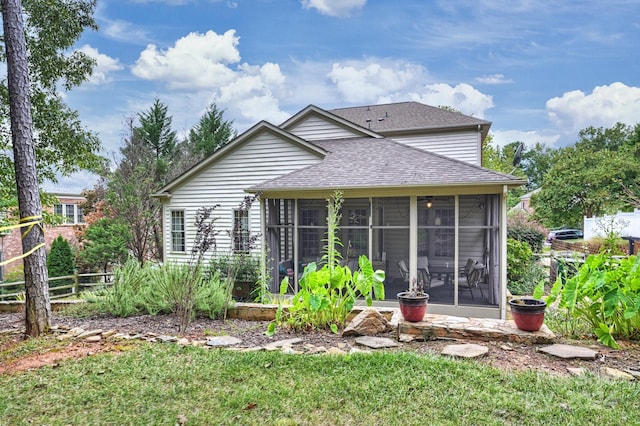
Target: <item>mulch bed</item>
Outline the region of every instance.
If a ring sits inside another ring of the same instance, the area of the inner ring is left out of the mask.
[[[472,362],[487,364],[503,370],[517,371],[534,370],[562,376],[569,376],[568,367],[583,367],[599,375],[605,366],[623,370],[640,370],[640,342],[619,342],[623,348],[615,350],[602,345],[595,341],[564,342],[592,348],[599,353],[595,361],[564,360],[539,352],[539,346],[514,344],[502,342],[481,342],[440,340],[403,343],[395,350],[412,351],[422,354],[439,354],[445,345],[456,343],[477,343],[485,345],[490,349],[487,355]],[[269,337],[264,334],[269,322],[237,319],[215,320],[197,318],[189,326],[184,336],[190,339],[205,339],[209,336],[230,335],[242,340],[241,347],[253,347],[284,339],[299,338],[306,344],[317,346],[347,348],[356,346],[355,337],[346,337],[326,331],[295,332],[286,328],[280,328],[274,336]],[[150,332],[159,335],[179,336],[177,319],[169,315],[150,316],[146,315],[124,318],[118,318],[107,315],[97,315],[87,318],[73,318],[53,312],[51,324],[72,327],[81,327],[86,330],[103,329],[133,334]],[[66,358],[77,358],[107,351],[117,351],[118,346],[107,340],[99,343],[71,342],[66,347],[56,350],[54,354],[35,354],[31,360],[14,360],[0,368],[0,372],[13,372],[55,364]],[[24,313],[0,313],[0,330],[13,330],[0,337],[0,351],[6,350],[23,338],[24,328]],[[391,332],[382,337],[395,337]]]

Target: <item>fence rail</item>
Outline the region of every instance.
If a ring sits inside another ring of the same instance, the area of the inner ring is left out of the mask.
[[[57,299],[67,297],[98,287],[112,285],[112,279],[113,273],[93,273],[77,274],[59,277],[52,277],[48,278],[49,294],[50,299]],[[0,282],[0,301],[18,300],[24,297],[25,291],[25,281],[18,281],[14,282]],[[71,280],[71,282],[56,286],[51,284],[57,281],[62,281]]]

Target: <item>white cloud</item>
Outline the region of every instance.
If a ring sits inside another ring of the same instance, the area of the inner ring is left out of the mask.
[[[563,132],[570,134],[574,134],[580,130],[590,126],[599,127],[610,127],[619,122],[631,125],[640,122],[638,114],[640,110],[640,88],[627,86],[619,81],[606,86],[596,86],[590,95],[578,90],[564,93],[562,96],[549,99],[546,104],[549,119]]]
[[[533,147],[537,142],[548,146],[553,147],[559,139],[559,135],[546,131],[532,131],[510,130],[492,130],[493,140],[494,145],[501,147],[517,141],[523,142],[526,147]]]
[[[145,44],[149,42],[150,38],[148,32],[137,27],[126,21],[119,20],[117,21],[106,21],[106,23],[101,25],[101,31],[108,37],[123,42],[138,44]]]
[[[474,79],[479,83],[493,85],[510,83],[513,81],[510,79],[506,79],[504,75],[502,74],[493,74],[491,75],[478,77]]]
[[[89,84],[97,85],[111,81],[109,74],[115,71],[121,70],[125,67],[119,63],[119,59],[110,57],[110,56],[100,53],[97,49],[85,44],[79,50],[95,60],[96,64],[93,69],[93,73],[88,80]]]
[[[192,33],[176,41],[173,46],[161,51],[156,45],[149,45],[140,55],[132,69],[133,74],[143,79],[157,82],[165,85],[172,91],[179,91],[182,97],[197,98],[202,100],[193,105],[184,105],[193,112],[193,107],[207,100],[215,102],[217,106],[227,110],[229,116],[237,118],[238,127],[245,127],[246,123],[254,124],[258,120],[283,121],[290,115],[280,110],[279,99],[289,95],[285,85],[285,77],[277,63],[267,63],[260,65],[253,65],[239,62],[241,58],[238,49],[239,39],[233,30],[229,30],[220,35],[211,30],[204,34]],[[163,95],[163,99],[167,97],[172,95]]]
[[[330,16],[341,17],[349,16],[353,10],[363,8],[367,0],[302,0],[302,6],[306,9],[316,9],[321,14]]]
[[[163,51],[151,44],[142,52],[132,69],[133,74],[143,79],[164,81],[173,89],[186,89],[211,88],[227,84],[234,80],[236,74],[227,65],[240,61],[240,54],[236,47],[240,40],[235,34],[235,30],[229,30],[220,36],[211,30],[204,34],[192,33],[176,41],[175,45]]]
[[[356,103],[375,103],[393,96],[399,92],[405,92],[412,89],[425,79],[427,74],[425,68],[419,65],[403,61],[385,61],[374,59],[364,61],[349,61],[345,63],[334,63],[331,70],[327,75],[338,91],[347,102]]]
[[[279,98],[286,96],[285,78],[277,64],[268,63],[259,67],[245,64],[241,65],[234,81],[220,88],[215,97],[216,104],[227,105],[230,110],[251,121],[267,120],[276,123],[283,121],[290,115],[279,109]]]
[[[415,93],[409,94],[412,100],[434,106],[448,106],[460,111],[465,114],[469,115],[482,119],[486,110],[494,107],[492,96],[484,94],[479,91],[469,84],[463,83],[453,86],[443,83],[438,83],[434,84],[429,84],[425,86],[422,93]]]

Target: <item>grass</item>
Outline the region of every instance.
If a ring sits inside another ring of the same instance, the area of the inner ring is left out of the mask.
[[[33,371],[0,376],[0,424],[12,425],[31,424],[143,424],[172,425],[186,421],[187,425],[232,424],[316,425],[335,424],[407,425],[418,424],[462,425],[523,424],[640,424],[640,384],[600,379],[594,376],[575,378],[559,378],[532,372],[515,374],[505,372],[473,362],[454,361],[440,356],[380,352],[342,356],[310,355],[287,355],[271,352],[240,353],[174,345],[147,344],[121,354],[102,354]]]

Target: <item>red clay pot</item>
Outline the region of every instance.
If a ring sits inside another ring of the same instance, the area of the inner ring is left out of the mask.
[[[546,302],[536,299],[523,298],[519,299],[513,299],[509,301],[509,303],[515,324],[518,329],[526,331],[538,331],[543,325],[546,306]]]
[[[429,296],[428,294],[418,296],[412,295],[408,292],[399,292],[397,296],[399,303],[401,314],[406,321],[413,322],[418,322],[423,320],[426,313]]]

